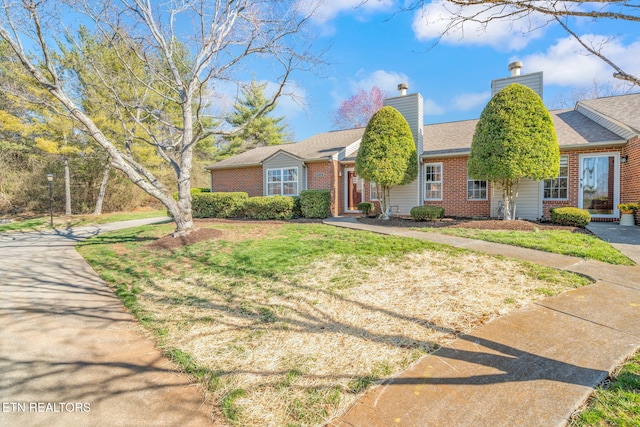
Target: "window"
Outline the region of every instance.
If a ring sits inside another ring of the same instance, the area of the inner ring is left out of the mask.
[[[544,180],[544,199],[562,199],[566,200],[568,197],[568,156],[564,155],[560,157],[560,163],[559,174],[557,178],[549,179]]]
[[[425,164],[425,200],[442,200],[442,163],[435,163],[431,164]]]
[[[467,200],[487,200],[487,181],[467,179]]]
[[[372,182],[369,183],[370,189],[370,196],[369,200],[373,201],[377,201],[378,200],[378,196],[377,192],[376,183]]]
[[[274,195],[284,195],[293,196],[298,194],[298,168],[287,168],[283,169],[271,169],[267,170],[267,195],[271,196]]]

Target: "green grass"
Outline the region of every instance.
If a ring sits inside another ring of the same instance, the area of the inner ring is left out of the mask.
[[[340,297],[342,291],[369,279],[381,262],[386,264],[404,260],[406,255],[430,251],[444,253],[453,266],[459,257],[473,252],[426,241],[345,229],[319,224],[283,224],[273,228],[239,222],[232,224],[216,224],[217,229],[231,228],[233,239],[216,238],[170,251],[156,251],[145,246],[156,238],[169,234],[173,229],[173,224],[158,224],[111,232],[80,242],[77,248],[104,280],[108,282],[129,309],[156,337],[166,356],[219,397],[219,409],[230,424],[241,424],[246,416],[246,396],[256,391],[234,380],[234,369],[220,364],[214,351],[215,364],[206,365],[183,348],[172,347],[168,337],[194,325],[216,324],[215,311],[207,307],[214,302],[197,296],[197,287],[204,287],[225,298],[225,309],[244,319],[249,319],[251,324],[219,350],[232,355],[239,363],[262,337],[276,331],[286,331],[291,320],[285,311],[297,308],[269,303],[269,298],[295,292],[300,273],[324,260],[330,260],[335,268],[325,270],[328,287],[321,290]],[[361,393],[380,379],[388,377],[392,372],[390,364],[383,362],[374,363],[368,372],[352,377],[344,387],[300,387],[307,374],[305,363],[294,360],[284,366],[281,374],[273,374],[273,384],[260,387],[273,387],[286,396],[293,396],[285,402],[292,425],[319,425],[347,395]],[[576,287],[588,284],[588,279],[529,263],[519,263],[527,277],[545,279],[552,289],[554,282]],[[161,320],[145,309],[145,292],[157,294],[167,310],[182,309],[185,313],[202,307],[202,315],[191,317],[185,316]],[[176,293],[163,293],[162,283],[167,280],[185,285]],[[425,353],[419,349],[415,349],[409,363]],[[314,301],[310,297],[309,304],[314,307]]]
[[[640,425],[640,351],[621,368],[620,372],[612,378],[612,382],[602,387],[597,388],[589,400],[587,409],[573,417],[570,423],[571,427],[596,426],[612,426],[628,427]]]
[[[13,222],[5,224],[0,224],[0,232],[10,231],[31,230],[35,230],[44,228],[49,226],[50,217],[40,217],[42,218],[37,218],[20,221]]]
[[[512,231],[500,230],[487,230],[460,228],[446,228],[428,229],[420,228],[416,230],[435,232],[469,238],[539,250],[547,252],[595,260],[617,265],[635,265],[632,261],[606,242],[594,236],[580,233],[575,233],[565,230]]]
[[[155,211],[133,212],[121,212],[104,214],[99,216],[87,215],[73,215],[69,217],[54,216],[54,228],[61,228],[90,225],[93,224],[100,224],[137,219],[142,219],[160,217],[167,215],[166,210],[153,210]],[[50,216],[17,221],[5,224],[0,224],[0,232],[11,231],[27,231],[40,230],[50,228]]]

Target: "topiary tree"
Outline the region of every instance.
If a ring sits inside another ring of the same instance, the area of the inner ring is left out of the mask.
[[[517,84],[511,84],[494,95],[483,111],[476,126],[467,167],[469,177],[473,179],[487,180],[501,185],[503,190],[504,219],[509,220],[515,217],[519,183],[522,178],[537,180],[553,178],[559,174],[559,148],[552,118],[539,96],[530,88]]]
[[[367,181],[376,183],[377,192],[381,205],[381,219],[389,219],[390,197],[390,187],[398,185],[405,185],[416,179],[418,171],[417,151],[409,125],[399,111],[392,107],[386,106],[375,113],[368,123],[363,136],[355,163],[355,170],[356,174]]]

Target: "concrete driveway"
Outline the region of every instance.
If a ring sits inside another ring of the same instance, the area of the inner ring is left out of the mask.
[[[187,377],[176,372],[175,367],[155,349],[154,344],[105,284],[75,250],[74,245],[79,240],[102,232],[156,222],[156,218],[59,231],[12,233],[0,234],[0,425],[11,426],[129,426],[212,425],[211,410],[205,403],[201,392]]]

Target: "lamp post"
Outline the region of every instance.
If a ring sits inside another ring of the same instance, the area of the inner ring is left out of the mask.
[[[48,175],[47,173],[47,179],[49,188],[50,210],[50,224],[53,229],[53,205],[52,190],[53,174],[49,173]]]

